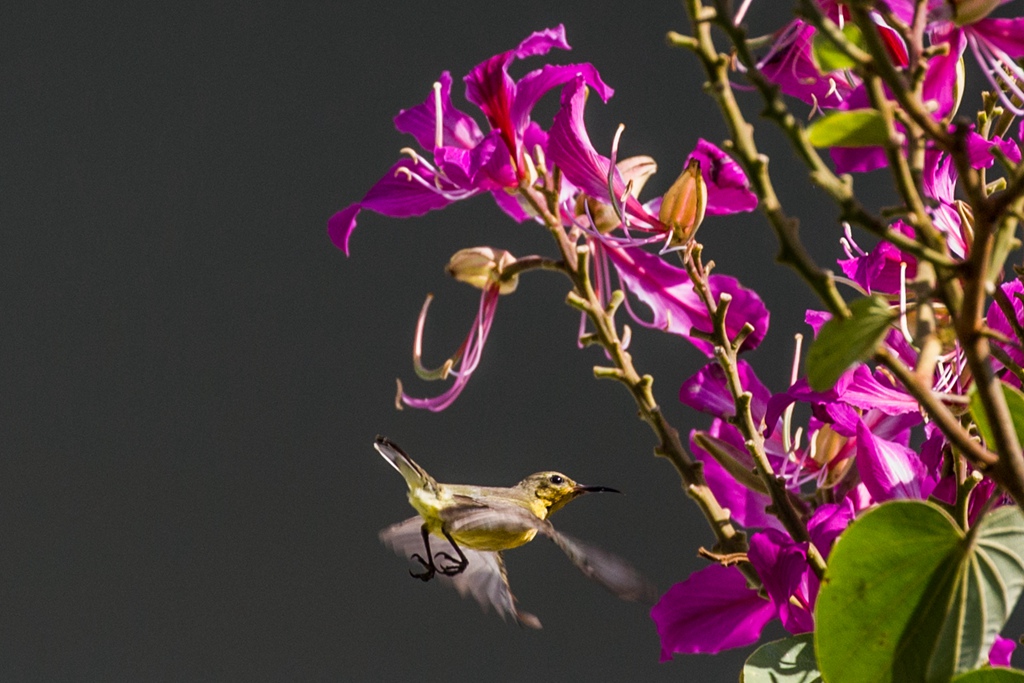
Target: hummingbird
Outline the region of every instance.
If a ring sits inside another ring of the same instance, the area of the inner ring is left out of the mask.
[[[542,624],[536,616],[519,609],[509,585],[502,553],[531,541],[539,534],[550,538],[585,575],[599,583],[621,599],[654,603],[655,589],[638,571],[618,556],[557,531],[548,519],[551,514],[583,494],[595,492],[620,492],[609,487],[580,485],[560,472],[548,471],[531,474],[513,487],[490,487],[439,483],[394,443],[378,435],[374,447],[404,478],[408,486],[408,500],[419,515],[384,529],[380,534],[381,540],[400,554],[406,555],[420,566],[421,571],[409,570],[412,576],[427,582],[437,576],[464,596],[472,596],[484,609],[493,608],[503,618],[512,617],[524,626],[540,629]]]

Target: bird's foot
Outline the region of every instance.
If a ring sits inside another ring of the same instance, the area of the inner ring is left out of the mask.
[[[454,576],[463,572],[468,565],[468,561],[465,557],[458,559],[445,552],[437,552],[434,557],[437,558],[442,558],[452,563],[446,566],[437,566],[436,571],[446,576]]]
[[[431,580],[437,571],[437,569],[433,562],[429,562],[417,553],[412,555],[410,559],[416,560],[424,567],[425,571],[419,573],[409,570],[409,572],[412,577],[420,579],[425,582]]]

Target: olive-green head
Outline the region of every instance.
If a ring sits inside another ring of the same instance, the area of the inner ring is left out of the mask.
[[[558,472],[546,471],[532,474],[517,484],[517,488],[521,489],[530,497],[543,505],[549,515],[562,507],[575,498],[585,493],[594,492],[608,492],[621,493],[616,489],[600,486],[587,486],[579,484],[567,476]]]

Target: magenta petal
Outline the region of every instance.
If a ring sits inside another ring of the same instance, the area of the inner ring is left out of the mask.
[[[350,255],[349,248],[349,238],[356,225],[356,219],[362,207],[358,202],[334,214],[328,221],[328,235],[334,245],[343,251],[347,256]]]
[[[511,194],[503,190],[493,190],[491,194],[499,208],[507,215],[517,222],[522,222],[531,217],[520,203],[516,195]]]
[[[988,326],[1012,340],[1016,335],[1002,309],[999,305],[993,302],[987,311],[986,322]],[[1013,280],[1000,286],[1002,290],[1011,302],[1015,317],[1018,322],[1024,321],[1024,306],[1017,295],[1024,292],[1024,285],[1018,280]],[[1024,367],[1024,352],[1015,344],[1006,344],[996,341],[991,342],[997,345],[1019,366]],[[1019,381],[1014,373],[1008,373],[1003,380],[1014,386],[1019,386]],[[1003,365],[995,360],[998,369]]]
[[[829,151],[838,173],[863,173],[873,171],[884,167],[888,164],[883,147],[832,147]]]
[[[1012,654],[1018,643],[1014,640],[997,635],[989,654],[989,665],[993,667],[1010,667]]]
[[[869,293],[895,294],[899,292],[904,277],[901,272],[901,263],[907,263],[905,278],[908,282],[913,280],[916,275],[916,259],[909,254],[905,254],[889,242],[881,241],[869,253],[849,259],[842,260],[838,262],[845,275],[859,285]],[[901,221],[895,221],[890,229],[913,238],[914,233],[913,228]]]
[[[697,159],[700,163],[702,176],[707,186],[707,201],[706,212],[710,215],[721,215],[751,211],[757,207],[757,197],[751,190],[746,176],[739,165],[726,153],[713,144],[700,138],[695,149],[688,159]]]
[[[571,49],[566,39],[564,25],[560,24],[552,28],[535,32],[526,38],[513,50],[509,54],[515,58],[520,59],[547,54],[550,50],[555,48],[566,50]]]
[[[443,208],[452,202],[434,186],[434,177],[420,165],[409,159],[404,159],[395,164],[367,193],[361,201],[338,212],[328,221],[328,233],[333,243],[349,255],[348,241],[355,227],[357,215],[363,208],[391,217],[406,217],[422,215],[432,210]]]
[[[794,634],[812,631],[814,626],[809,595],[811,591],[810,584],[810,572],[803,544],[797,544],[784,532],[774,529],[768,529],[751,536],[748,557],[760,576],[785,628]],[[802,605],[796,607],[791,599]],[[814,593],[818,585],[815,579]]]
[[[531,110],[543,95],[553,88],[569,82],[579,77],[605,102],[615,91],[604,83],[595,67],[589,63],[558,65],[549,64],[527,74],[516,84],[516,96],[512,106],[512,121],[519,131],[526,125]]]
[[[592,197],[609,202],[608,179],[610,160],[597,152],[590,141],[583,119],[583,112],[586,99],[586,91],[583,78],[579,76],[563,88],[560,108],[554,117],[549,135],[547,154],[549,161],[559,168],[566,179],[576,187]],[[625,209],[627,213],[638,218],[644,223],[650,225],[659,223],[633,195],[626,196]],[[626,185],[616,169],[613,176],[613,190],[617,199],[625,195]]]
[[[847,500],[840,504],[826,504],[819,507],[812,515],[808,522],[808,532],[812,541],[826,559],[835,540],[849,525],[855,517],[855,511],[851,501]]]
[[[712,565],[692,574],[688,579],[673,586],[650,611],[661,640],[661,661],[669,661],[674,653],[715,653],[727,649],[745,646],[757,641],[765,624],[775,615],[774,607],[746,585],[746,580],[737,569]]]
[[[985,18],[971,25],[969,31],[989,44],[996,46],[1010,57],[1015,59],[1024,56],[1024,18]]]
[[[1010,139],[1005,140],[998,136],[988,140],[976,133],[972,132],[966,136],[967,154],[973,168],[989,168],[995,163],[995,157],[991,150],[996,147],[1012,162],[1017,163],[1021,162],[1021,152],[1017,145]]]
[[[796,20],[787,25],[778,35],[782,44],[773,48],[760,64],[760,70],[769,80],[777,84],[785,94],[797,97],[809,104],[816,101],[823,108],[838,107],[852,88],[845,78],[834,78],[820,73],[811,55],[811,46],[815,29],[812,25],[800,20]]]
[[[850,380],[839,396],[840,400],[863,410],[876,409],[888,415],[897,415],[907,413],[919,413],[921,407],[914,398],[905,392],[893,386],[883,373],[873,374],[866,365],[858,365],[854,369]]]
[[[923,463],[914,451],[897,443],[878,438],[866,424],[861,421],[857,430],[857,458],[856,462],[860,476],[868,491],[877,503],[895,499],[925,500],[935,487],[936,480],[929,476]]]
[[[520,160],[522,133],[529,119],[530,110],[539,98],[550,88],[574,78],[579,68],[565,73],[550,69],[541,69],[530,74],[520,100],[519,85],[508,75],[508,67],[514,60],[545,54],[553,48],[569,49],[563,26],[559,25],[555,28],[531,34],[515,49],[494,56],[476,66],[465,78],[467,99],[481,108],[494,130],[499,131],[517,165]],[[598,83],[603,84],[594,70],[593,75]]]
[[[716,417],[727,418],[735,414],[734,398],[728,388],[724,372],[718,362],[710,362],[693,376],[684,382],[680,389],[679,397],[681,402],[696,410],[710,414]],[[765,413],[770,394],[766,387],[762,384],[749,363],[741,359],[738,363],[737,369],[743,389],[752,393],[753,399],[751,406],[751,411],[755,421],[759,422]]]
[[[957,70],[960,57],[967,44],[966,38],[962,30],[954,28],[941,38],[938,34],[932,38],[937,43],[946,42],[949,46],[946,54],[933,56],[929,61],[928,70],[923,85],[922,98],[925,102],[933,101],[939,105],[935,112],[935,117],[944,117],[951,112],[955,104],[954,96],[957,86]]]

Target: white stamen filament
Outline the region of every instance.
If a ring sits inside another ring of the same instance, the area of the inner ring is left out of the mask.
[[[1018,116],[1024,115],[1024,108],[1013,103],[1012,96],[1024,101],[1024,94],[1017,81],[1024,81],[1024,70],[1001,49],[984,41],[969,33],[968,42],[972,49],[978,62],[982,65],[986,77],[997,92],[1000,99],[1004,106]]]
[[[443,133],[441,85],[438,81],[433,84],[434,98],[435,120],[435,131],[434,142],[435,148],[439,148],[443,146]]]
[[[856,258],[849,241],[844,237],[840,237],[840,244],[847,258],[852,259]]]
[[[743,20],[752,0],[744,0],[741,6],[737,12],[733,22],[735,26],[739,26]]]
[[[789,432],[795,403],[790,403],[786,408],[783,414],[783,423],[782,434],[784,451],[791,454],[795,448],[791,442]],[[796,383],[798,376],[803,336],[800,332],[794,335],[795,345],[789,385],[791,387]]]
[[[907,263],[901,261],[900,268],[900,325],[901,331],[905,339],[909,343],[913,343],[913,338],[908,327],[907,316],[906,293],[906,277]]]

